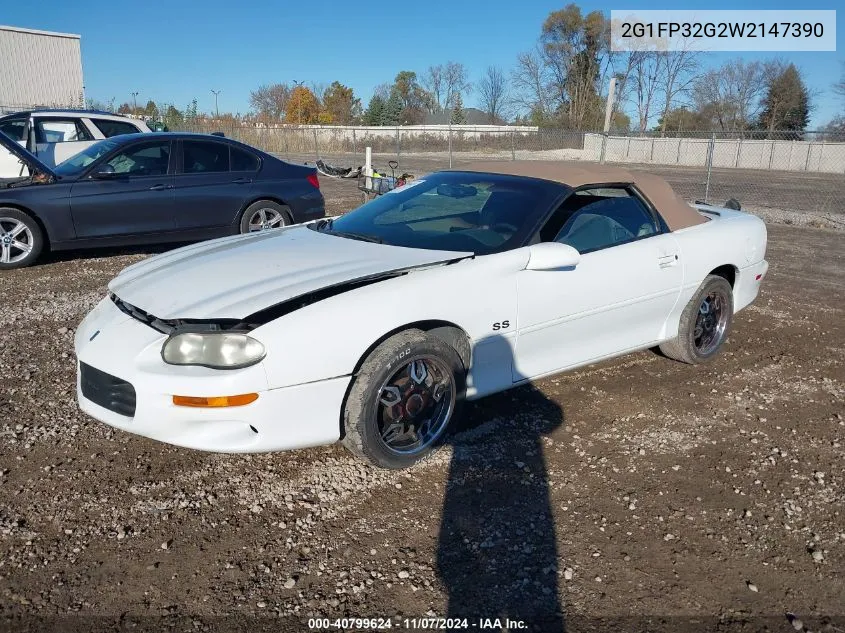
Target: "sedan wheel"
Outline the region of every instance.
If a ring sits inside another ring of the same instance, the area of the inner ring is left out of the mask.
[[[239,229],[240,234],[254,233],[284,227],[290,224],[292,214],[290,208],[270,200],[259,200],[246,208],[241,217]]]
[[[31,217],[16,209],[6,209],[0,208],[0,269],[18,268],[29,265],[39,256],[42,246],[42,236],[40,228]]]
[[[275,228],[279,228],[286,225],[285,219],[279,211],[271,208],[261,208],[253,213],[249,220],[249,232],[256,232]]]

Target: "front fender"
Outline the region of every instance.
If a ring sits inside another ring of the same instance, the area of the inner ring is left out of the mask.
[[[443,321],[455,324],[466,332],[472,344],[494,335],[493,324],[508,321],[513,332],[517,322],[517,274],[527,263],[527,248],[464,260],[453,264],[420,270],[372,284],[314,303],[257,328],[250,334],[266,345],[267,355],[264,364],[271,389],[352,374],[365,352],[387,334],[419,321]]]

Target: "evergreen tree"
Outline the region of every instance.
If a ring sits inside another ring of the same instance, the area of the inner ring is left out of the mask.
[[[371,98],[364,116],[364,124],[370,126],[376,126],[381,125],[382,118],[385,106],[385,101],[380,95],[375,95]]]
[[[401,123],[402,114],[404,106],[398,90],[392,90],[392,91],[383,111],[381,121],[381,125],[390,126],[395,126]]]
[[[789,64],[783,71],[772,78],[763,101],[763,110],[760,116],[759,126],[771,132],[780,131],[804,132],[808,124],[810,107],[808,91],[795,64]]]
[[[456,93],[451,115],[451,123],[457,125],[466,123],[466,117],[463,108],[462,98],[460,93]]]

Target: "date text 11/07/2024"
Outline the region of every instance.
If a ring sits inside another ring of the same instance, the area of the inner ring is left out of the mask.
[[[483,630],[519,630],[528,628],[528,624],[521,620],[512,620],[508,618],[480,618],[476,619],[460,618],[443,618],[433,617],[417,618],[399,617],[391,618],[312,618],[308,620],[308,629],[313,630],[346,630],[350,628],[360,630],[387,630],[391,629],[406,630],[470,630],[474,629]]]

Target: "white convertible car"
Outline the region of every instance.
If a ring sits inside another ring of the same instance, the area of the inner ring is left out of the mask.
[[[705,362],[717,353],[729,333],[733,314],[754,301],[766,271],[766,225],[758,218],[732,209],[687,205],[658,177],[618,169],[583,167],[547,162],[500,162],[434,173],[378,198],[345,215],[268,232],[203,242],[147,259],[122,271],[109,285],[109,293],[77,328],[75,346],[78,362],[78,398],[83,411],[114,427],[180,446],[219,452],[275,451],[342,441],[353,453],[379,467],[402,468],[425,456],[441,441],[462,400],[472,400],[549,375],[656,345],[666,356],[689,363]]]

